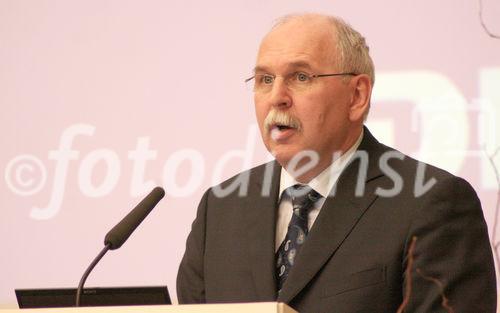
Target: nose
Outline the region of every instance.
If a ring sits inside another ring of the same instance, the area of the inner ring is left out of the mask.
[[[284,79],[280,77],[277,77],[274,82],[272,88],[269,92],[269,101],[272,106],[279,109],[284,109],[289,108],[292,104],[292,98],[290,94],[290,91]]]

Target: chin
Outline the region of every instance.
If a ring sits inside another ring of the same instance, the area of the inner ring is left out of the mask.
[[[276,160],[276,161],[282,165],[288,163],[288,162],[291,158],[292,153],[286,149],[283,149],[283,147],[280,147],[272,146],[268,148],[268,150],[273,156]]]
[[[271,149],[271,153],[279,164],[284,167],[286,167],[289,163],[301,150],[294,149],[290,149],[290,147],[278,146],[280,147],[273,147],[273,149]]]
[[[291,158],[287,155],[279,154],[281,153],[276,153],[272,152],[273,155],[275,159],[282,167],[286,167],[288,163]]]

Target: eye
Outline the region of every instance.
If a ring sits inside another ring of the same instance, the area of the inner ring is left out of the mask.
[[[299,82],[306,83],[310,81],[310,76],[306,73],[302,72],[298,72],[296,73],[295,74],[295,79]]]
[[[262,74],[260,75],[259,76],[259,83],[262,84],[268,85],[273,83],[275,77],[269,74]]]

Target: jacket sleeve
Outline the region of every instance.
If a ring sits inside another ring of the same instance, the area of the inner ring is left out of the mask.
[[[199,204],[196,218],[192,225],[192,228],[187,240],[185,253],[179,267],[177,278],[177,296],[179,304],[206,303],[205,293],[204,270],[205,237],[206,223],[206,218],[208,190],[203,196]]]
[[[422,196],[421,208],[415,216],[411,225],[407,242],[409,248],[412,237],[416,237],[414,252],[412,256],[411,277],[404,275],[403,292],[409,294],[408,306],[403,312],[451,312],[444,308],[449,305],[455,312],[471,312],[496,313],[496,281],[494,265],[487,229],[480,202],[474,190],[465,180],[455,177],[450,177],[436,184],[426,195]],[[408,248],[406,254],[403,264],[403,270],[410,264],[408,256]],[[443,306],[443,301],[449,302]]]

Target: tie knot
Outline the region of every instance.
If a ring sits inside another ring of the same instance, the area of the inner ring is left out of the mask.
[[[291,197],[293,206],[294,213],[300,216],[307,216],[308,211],[317,200],[321,198],[321,195],[317,193],[317,192],[307,185],[297,184],[293,186],[286,189]]]

